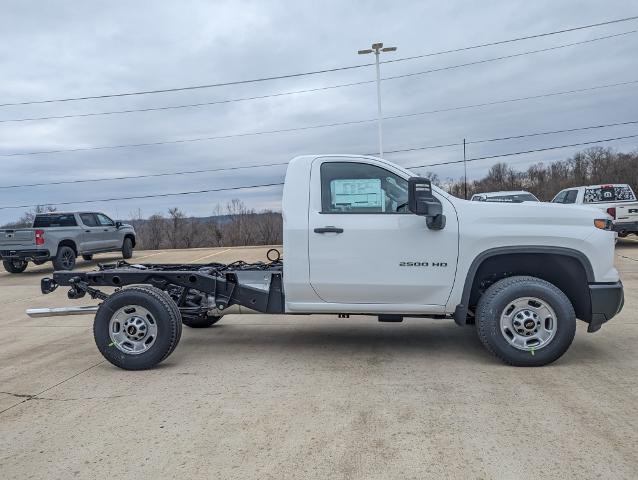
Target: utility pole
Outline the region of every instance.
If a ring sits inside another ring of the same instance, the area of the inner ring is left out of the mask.
[[[379,42],[372,44],[371,49],[358,50],[358,54],[362,55],[365,54],[375,53],[376,78],[377,92],[378,116],[379,153],[379,157],[383,157],[383,145],[382,116],[381,90],[380,65],[379,57],[381,52],[393,52],[397,50],[397,47],[383,47],[383,42]]]
[[[463,142],[463,155],[464,175],[464,199],[468,200],[467,199],[468,195],[467,194],[467,173],[466,152],[466,140],[464,137]]]

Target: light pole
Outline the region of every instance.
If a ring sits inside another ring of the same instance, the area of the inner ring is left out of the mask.
[[[397,50],[397,47],[383,47],[383,42],[379,42],[372,44],[371,49],[358,50],[358,54],[362,55],[365,54],[375,53],[376,75],[377,94],[378,106],[378,123],[379,145],[379,156],[383,158],[383,146],[382,123],[382,106],[381,101],[380,70],[379,57],[381,52],[393,52]]]

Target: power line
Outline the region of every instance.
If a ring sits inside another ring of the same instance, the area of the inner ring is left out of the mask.
[[[192,191],[167,193],[100,199],[93,199],[89,200],[46,203],[48,205],[66,205],[105,202],[124,200],[132,200],[189,195],[215,192],[278,186],[284,185],[284,182],[271,183],[236,187],[225,187],[221,188]],[[638,137],[638,134],[578,143],[543,148],[482,157],[478,157],[467,159],[466,162],[513,156],[544,151],[580,146],[588,145]],[[463,159],[457,161],[443,162],[431,164],[408,166],[404,168],[421,168],[433,166],[462,163]],[[42,204],[0,206],[0,210],[24,208],[33,208]]]
[[[10,119],[0,120],[0,123],[19,122],[47,120],[76,118],[85,117],[146,112],[199,107],[206,106],[239,102],[286,96],[292,95],[309,93],[347,87],[375,83],[375,79],[374,80],[362,81],[328,86],[309,89],[299,90],[256,96],[235,98],[213,101],[169,106],[141,108],[99,112],[93,112],[78,114],[59,115]]]
[[[100,150],[130,148],[207,141],[240,137],[292,132],[307,130],[376,122],[376,118],[358,120],[284,129],[253,132],[248,132],[218,136],[205,137],[177,140],[170,140],[132,144],[126,144],[105,146],[87,147],[41,151],[5,153],[0,153],[0,157],[25,156]],[[469,109],[551,97],[629,85],[638,83],[638,79],[628,81],[570,90],[494,101],[445,108],[383,117],[384,120],[390,120]],[[454,144],[440,146],[454,146]]]
[[[230,167],[221,167],[217,168],[158,173],[96,178],[35,183],[27,184],[5,185],[0,185],[0,189],[10,189],[30,187],[73,184],[134,179],[153,178],[169,176],[176,176],[227,171],[232,171],[256,168],[263,168],[288,165],[289,161],[272,163]],[[561,133],[565,133],[637,124],[638,120],[629,121],[580,127],[565,129],[531,133],[518,135],[485,139],[470,141],[466,141],[465,144],[478,144],[517,139]],[[398,153],[464,145],[463,142],[452,143],[426,146],[394,150],[385,153]],[[374,155],[377,153],[367,153],[364,155]]]
[[[482,157],[468,158],[466,162],[474,161],[506,157],[538,152],[554,150],[560,149],[608,142],[638,137],[638,134],[634,135],[631,135],[597,140],[570,144],[523,151],[513,152],[503,154],[486,156]],[[408,166],[404,168],[421,168],[435,166],[463,163],[465,160],[455,160],[457,161],[440,162],[431,164]]]
[[[427,74],[454,69],[508,59],[544,52],[552,51],[573,46],[591,43],[599,41],[636,33],[638,30],[633,30],[616,34],[599,37],[583,41],[569,43],[541,49],[534,50],[503,56],[486,59],[449,66],[432,69],[424,71],[398,75],[382,78],[383,81],[392,80]]]
[[[122,197],[76,201],[72,201],[52,203],[46,203],[46,205],[57,205],[55,206],[78,204],[118,201],[119,200],[133,200],[151,198],[178,196],[217,192],[257,188],[276,186],[280,186],[284,184],[282,181],[277,183],[273,183],[233,187],[229,187],[192,191],[191,191],[157,194]],[[39,206],[37,203],[33,205],[4,206],[0,206],[0,210],[8,209],[27,208],[33,208]]]
[[[619,122],[607,124],[603,124],[565,129],[539,132],[503,137],[494,138],[470,141],[465,141],[465,145],[487,143],[540,136],[562,133],[566,133],[611,127],[637,124],[638,120],[633,121]],[[453,143],[427,146],[394,150],[385,152],[386,153],[397,153],[441,148],[455,146],[462,146],[464,142]]]
[[[480,48],[504,44],[526,40],[548,36],[576,31],[606,25],[633,20],[638,19],[638,16],[634,16],[616,20],[605,22],[566,29],[555,31],[503,40],[454,49],[401,58],[384,61],[379,63],[391,63],[401,61],[411,60],[439,55],[464,51]]]
[[[284,129],[272,130],[234,134],[218,136],[204,137],[176,140],[171,140],[133,144],[126,144],[106,146],[86,147],[82,147],[70,149],[64,149],[44,151],[26,152],[21,152],[5,154],[0,154],[0,157],[4,157],[23,156],[86,151],[129,148],[140,147],[197,142],[224,139],[250,136],[292,132],[322,128],[341,126],[365,123],[376,121],[378,119],[366,119],[364,120],[358,120],[334,123]]]
[[[253,83],[327,73],[355,69],[372,66],[373,63],[354,65],[290,74],[233,81],[208,84],[161,89],[136,91],[130,92],[52,99],[17,102],[0,104],[0,107],[36,104],[67,102],[83,100],[110,98],[184,91]],[[382,63],[392,63],[446,54],[525,40],[603,26],[607,25],[636,20],[638,16],[632,16],[603,22],[527,36],[470,46],[396,59]]]
[[[170,106],[141,108],[87,113],[20,118],[0,120],[0,123],[11,123],[76,118],[145,112],[190,108],[262,99],[315,92],[374,83],[374,80],[368,80],[308,89],[257,96],[228,99]],[[565,44],[503,56],[437,68],[424,71],[410,73],[382,78],[381,81],[386,81],[433,73],[487,63],[556,50],[573,46],[585,44],[636,33],[638,30],[634,30],[587,40]]]
[[[261,164],[243,166],[229,167],[224,167],[209,169],[158,173],[154,174],[144,174],[112,177],[108,177],[85,179],[80,179],[61,181],[23,184],[0,186],[0,189],[12,189],[26,187],[46,186],[85,183],[90,183],[106,181],[151,178],[169,176],[175,176],[226,171],[232,171],[245,169],[270,167],[287,165],[290,162],[279,162],[275,163]]]

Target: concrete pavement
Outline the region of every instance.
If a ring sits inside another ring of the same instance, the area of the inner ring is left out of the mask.
[[[94,345],[90,317],[30,319],[23,314],[26,307],[92,304],[90,299],[71,303],[62,288],[47,297],[39,294],[38,281],[51,267],[32,267],[23,275],[0,274],[0,479],[50,478],[175,478],[300,479],[317,478],[370,479],[441,478],[528,479],[638,478],[638,356],[638,241],[620,241],[615,257],[625,285],[626,304],[622,313],[593,335],[581,321],[571,350],[555,364],[544,368],[523,369],[504,366],[482,347],[472,327],[458,328],[450,321],[409,319],[399,324],[381,324],[371,317],[301,316],[228,316],[211,329],[185,329],[180,343],[173,355],[153,371],[125,372],[104,361]],[[266,248],[218,249],[136,252],[136,259],[159,263],[196,261],[264,260]],[[96,262],[78,262],[81,268],[92,268]],[[96,255],[100,263],[116,255]]]

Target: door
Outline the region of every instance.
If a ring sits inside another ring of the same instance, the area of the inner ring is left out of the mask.
[[[449,201],[435,193],[442,202],[447,224],[443,230],[428,230],[425,218],[414,215],[407,210],[408,193],[407,174],[398,169],[391,171],[392,166],[371,159],[347,161],[320,157],[314,161],[311,172],[309,224],[309,245],[310,283],[317,294],[323,301],[333,303],[396,304],[397,311],[410,305],[446,305],[454,281],[458,249],[458,227],[456,213]]]
[[[98,223],[96,215],[93,213],[82,213],[79,215],[83,225],[82,234],[82,241],[81,252],[83,253],[100,251],[104,249],[105,241],[103,235],[104,234],[103,229]]]
[[[99,227],[102,227],[102,234],[104,249],[118,250],[122,247],[119,237],[119,233],[114,221],[107,216],[101,213],[97,213],[96,215]]]

